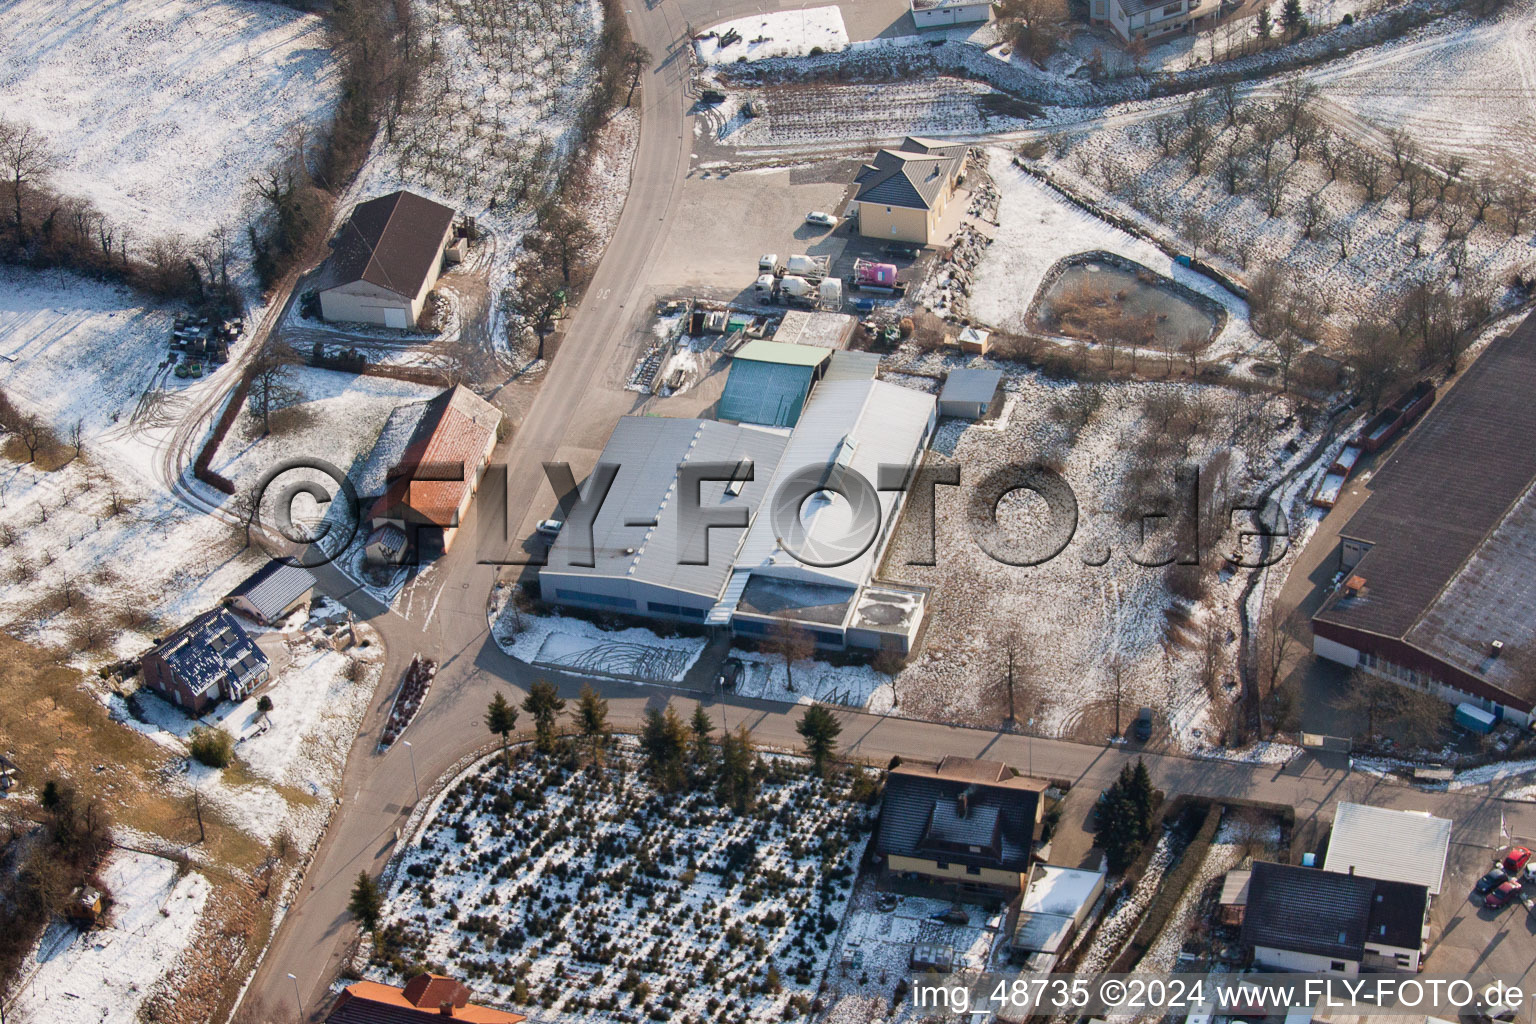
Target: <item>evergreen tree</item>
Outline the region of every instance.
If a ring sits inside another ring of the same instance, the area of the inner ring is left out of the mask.
[[[498,690],[489,704],[484,720],[489,731],[500,736],[502,741],[502,752],[504,764],[510,765],[510,756],[508,746],[510,733],[515,729],[518,716],[517,710]]]
[[[753,770],[753,750],[750,734],[743,723],[735,732],[725,731],[720,740],[720,763],[716,783],[717,799],[721,805],[730,807],[741,815],[750,811],[756,795],[757,777]]]
[[[710,758],[710,738],[713,728],[711,721],[702,704],[696,704],[690,724],[690,728],[693,735],[693,759],[695,764],[702,767],[707,764]]]
[[[555,686],[544,680],[538,680],[532,684],[528,695],[521,705],[534,719],[537,749],[547,754],[555,748],[555,724],[557,716],[565,707],[566,701],[559,697]]]
[[[1272,17],[1268,6],[1264,5],[1259,8],[1257,15],[1256,26],[1260,37],[1266,39],[1270,36],[1272,29]]]
[[[827,764],[837,749],[837,738],[841,731],[841,726],[827,708],[819,704],[814,704],[807,709],[796,727],[805,741],[807,754],[812,757],[817,774],[825,776]]]
[[[1154,790],[1149,772],[1142,759],[1138,757],[1135,767],[1130,773],[1126,786],[1126,792],[1134,814],[1135,822],[1140,841],[1144,841],[1151,836],[1154,811]]]
[[[584,685],[579,697],[576,714],[577,723],[582,735],[590,741],[593,761],[598,764],[602,764],[602,752],[607,740],[608,730],[607,721],[608,701],[598,696],[589,684]]]
[[[365,871],[361,871],[356,879],[348,906],[348,910],[366,930],[373,931],[377,929],[382,909],[382,897],[376,882]]]
[[[657,787],[667,791],[679,789],[685,780],[685,763],[688,746],[688,731],[675,709],[668,705],[663,712],[653,708],[646,709],[640,742],[646,757],[647,766]]]
[[[1105,793],[1099,805],[1095,835],[1095,843],[1105,851],[1109,869],[1113,873],[1123,872],[1135,858],[1138,850],[1152,834],[1154,794],[1150,776],[1143,762],[1138,759],[1136,766],[1127,765],[1123,767],[1117,780]]]
[[[1286,30],[1294,32],[1304,30],[1306,23],[1306,18],[1300,0],[1284,0],[1281,15],[1281,24]]]

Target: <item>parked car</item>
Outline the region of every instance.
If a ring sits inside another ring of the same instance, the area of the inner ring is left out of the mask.
[[[1484,901],[1485,906],[1492,909],[1502,908],[1516,898],[1521,890],[1520,884],[1513,881],[1505,881],[1492,891],[1487,894]]]
[[[1153,728],[1153,710],[1149,707],[1142,707],[1138,713],[1134,726],[1134,734],[1136,739],[1141,742],[1145,742],[1150,739]]]
[[[1509,875],[1500,867],[1495,867],[1479,879],[1475,886],[1475,892],[1480,894],[1487,893],[1495,889],[1500,885],[1510,881]]]
[[[883,247],[883,254],[887,256],[915,260],[921,256],[922,250],[918,246],[896,243],[891,243]]]
[[[721,671],[717,679],[717,687],[728,690],[734,690],[744,670],[744,664],[737,658],[728,658],[723,662]]]
[[[705,89],[701,95],[702,103],[711,105],[725,102],[726,97],[725,93],[719,90],[713,89]]]
[[[558,535],[563,525],[563,521],[556,519],[547,519],[539,522],[536,526],[536,531],[540,534],[549,538],[553,538]]]
[[[1506,873],[1512,876],[1518,875],[1531,859],[1531,851],[1524,847],[1515,847],[1506,854],[1501,865]]]
[[[805,219],[807,223],[831,227],[835,227],[837,223],[837,218],[830,214],[819,211],[812,211],[806,215]]]

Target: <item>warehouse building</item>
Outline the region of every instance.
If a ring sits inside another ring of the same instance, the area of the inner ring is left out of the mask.
[[[733,357],[729,376],[718,406],[718,419],[776,427],[793,427],[798,421],[811,388],[823,375],[831,354],[828,348],[760,340],[747,343]]]
[[[1530,724],[1536,701],[1536,514],[1536,445],[1536,407],[1528,399],[1536,385],[1536,318],[1527,318],[1512,334],[1493,341],[1370,480],[1371,493],[1340,533],[1340,583],[1312,618],[1315,654],[1523,725]]]
[[[859,361],[853,361],[849,378],[821,383],[812,393],[793,431],[705,420],[632,417],[621,420],[598,463],[618,467],[607,495],[594,520],[590,550],[581,523],[568,522],[552,546],[539,580],[544,599],[559,604],[695,622],[759,639],[786,625],[806,631],[822,649],[865,648],[908,652],[920,633],[927,590],[878,580],[875,575],[905,495],[899,490],[876,491],[881,466],[916,467],[936,423],[934,397],[858,375]],[[740,507],[742,528],[693,527],[683,536],[678,523],[687,466],[708,462],[733,464],[751,461],[753,477],[698,483],[700,507],[711,512]],[[682,558],[708,537],[707,564]]]
[[[324,287],[319,290],[320,313],[327,322],[354,322],[401,329],[415,328],[428,295],[437,281],[453,228],[454,210],[409,192],[399,191],[357,205],[340,233],[323,274]]]

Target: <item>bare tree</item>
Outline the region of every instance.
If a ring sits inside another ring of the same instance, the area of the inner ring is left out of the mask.
[[[16,435],[28,452],[28,463],[35,463],[38,452],[48,440],[49,432],[46,426],[40,418],[35,415],[25,415],[17,422],[14,429]]]
[[[1500,191],[1499,204],[1511,237],[1520,234],[1522,224],[1536,206],[1536,193],[1530,184],[1522,180],[1511,180]]]
[[[627,108],[630,104],[635,90],[638,86],[642,73],[651,63],[651,57],[648,51],[634,42],[630,42],[624,49],[622,56],[623,66],[629,78],[629,83],[624,105]]]
[[[1223,113],[1227,125],[1234,128],[1237,124],[1239,111],[1241,104],[1240,95],[1235,82],[1226,82],[1216,89],[1217,101]]]
[[[791,692],[795,692],[792,674],[793,663],[807,659],[813,656],[815,649],[814,639],[806,629],[786,622],[776,622],[771,628],[764,645],[766,651],[781,658],[785,665],[787,689]]]
[[[1353,227],[1349,221],[1341,219],[1328,226],[1326,235],[1334,243],[1338,251],[1338,258],[1341,262],[1348,259],[1353,235]]]
[[[1400,178],[1404,185],[1404,198],[1407,205],[1407,215],[1410,220],[1415,220],[1422,216],[1424,202],[1428,200],[1435,189],[1432,172],[1422,164],[1415,162],[1407,164],[1401,173]]]
[[[251,365],[248,394],[248,405],[254,413],[261,417],[264,436],[271,433],[271,413],[300,401],[304,395],[293,383],[295,376],[294,365],[288,360],[273,352],[262,353]]]
[[[1189,211],[1181,219],[1181,227],[1186,240],[1190,243],[1193,258],[1199,260],[1202,249],[1212,233],[1212,225],[1210,219],[1204,214],[1198,211]]]
[[[1325,169],[1328,182],[1334,182],[1345,166],[1349,151],[1346,144],[1336,139],[1325,136],[1317,143],[1316,150],[1319,161]]]
[[[1383,194],[1383,187],[1385,183],[1386,167],[1382,159],[1375,154],[1365,150],[1357,150],[1349,162],[1349,169],[1352,179],[1364,190],[1367,202],[1374,202]]]
[[[4,174],[11,193],[14,224],[18,240],[24,237],[23,209],[24,194],[29,188],[37,189],[58,161],[40,132],[33,126],[0,119],[0,169]]]

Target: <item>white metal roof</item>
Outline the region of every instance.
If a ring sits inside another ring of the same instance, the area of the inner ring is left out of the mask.
[[[1430,895],[1439,895],[1453,822],[1424,812],[1402,811],[1341,801],[1337,808],[1324,867],[1327,871],[1347,874],[1351,872],[1370,878],[1426,885]]]
[[[829,467],[838,462],[864,477],[872,489],[878,486],[880,465],[914,466],[920,458],[935,407],[933,396],[877,380],[823,381],[812,393],[779,463],[770,494],[776,497],[787,477],[806,467]],[[805,564],[781,547],[769,508],[756,517],[738,559],[738,568],[791,579],[858,586],[871,579],[893,514],[899,510],[900,491],[880,491],[881,531],[876,541],[857,557],[839,566],[823,567]],[[849,534],[853,510],[842,498],[825,503],[814,498],[803,505],[801,518],[808,548],[826,547]]]
[[[1033,870],[1021,902],[1021,910],[1075,917],[1096,898],[1106,875],[1102,872],[1039,863]]]

